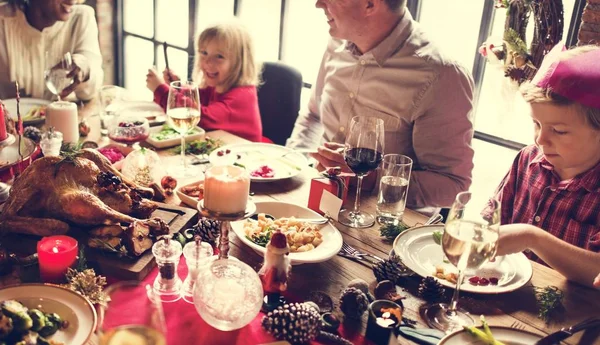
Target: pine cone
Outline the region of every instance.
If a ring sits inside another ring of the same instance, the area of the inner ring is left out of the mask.
[[[378,263],[373,266],[373,272],[378,282],[385,280],[390,280],[397,285],[402,277],[409,276],[414,273],[404,265],[398,256],[391,256],[386,260]]]
[[[518,82],[519,84],[523,82],[525,78],[525,72],[523,69],[515,67],[516,66],[509,66],[505,71],[505,76],[508,77],[513,80]]]
[[[219,221],[206,218],[201,218],[196,226],[194,226],[195,233],[201,237],[201,241],[210,243],[214,243],[220,234],[220,226],[221,222]]]
[[[341,294],[340,299],[340,310],[344,313],[346,317],[353,319],[360,319],[365,311],[367,310],[369,302],[367,297],[362,291],[358,289],[353,287],[349,287],[344,290]]]
[[[262,328],[279,340],[285,340],[293,344],[298,344],[307,343],[314,339],[318,334],[320,330],[320,317],[318,312],[313,308],[302,303],[293,303],[280,306],[263,317],[262,322]]]
[[[320,332],[317,338],[320,342],[333,344],[342,345],[353,345],[353,343],[346,339],[338,335],[332,333],[324,332]]]
[[[428,301],[432,302],[437,301],[445,297],[445,288],[433,277],[429,276],[424,278],[419,286],[418,292],[419,296]]]

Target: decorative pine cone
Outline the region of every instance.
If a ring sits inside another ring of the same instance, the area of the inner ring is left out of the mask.
[[[373,267],[373,272],[378,282],[385,280],[390,280],[397,285],[402,277],[409,276],[414,273],[404,265],[398,256],[390,256],[389,258],[383,261],[376,263]]]
[[[201,241],[210,243],[214,243],[220,234],[220,226],[221,222],[219,221],[206,218],[201,218],[198,222],[194,227],[195,233],[201,237]]]
[[[369,302],[367,297],[362,291],[358,289],[353,287],[349,287],[342,291],[340,298],[340,310],[344,313],[346,317],[353,319],[360,319],[365,311],[367,310]]]
[[[262,322],[262,328],[279,340],[285,340],[293,344],[300,344],[307,343],[316,338],[319,333],[321,324],[319,313],[313,308],[303,303],[291,303],[280,306],[263,317]]]
[[[325,332],[320,332],[317,338],[320,342],[333,344],[340,345],[353,345],[353,343],[342,337],[336,334]]]
[[[515,67],[516,66],[509,66],[505,71],[505,76],[508,77],[513,80],[518,82],[520,84],[525,78],[525,73],[524,69]]]
[[[419,296],[423,298],[427,301],[433,302],[442,299],[445,295],[445,289],[434,277],[428,276],[423,279],[419,286],[418,292]]]

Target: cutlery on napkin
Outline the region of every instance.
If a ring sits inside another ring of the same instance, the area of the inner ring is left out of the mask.
[[[600,327],[600,318],[597,317],[593,318],[587,319],[568,328],[564,328],[545,337],[537,341],[534,345],[552,345],[557,344],[567,338],[580,331],[591,328]]]

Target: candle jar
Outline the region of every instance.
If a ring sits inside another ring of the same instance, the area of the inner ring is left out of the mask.
[[[44,156],[59,156],[63,140],[63,136],[61,132],[51,130],[44,134],[42,139],[40,142],[40,146],[42,150]]]
[[[206,242],[202,242],[198,241],[190,242],[185,245],[183,249],[183,254],[185,258],[188,269],[188,274],[182,285],[182,290],[181,294],[184,300],[189,303],[193,303],[193,291],[196,280],[201,266],[209,263],[208,258],[212,256],[214,252],[212,246]]]
[[[179,242],[166,238],[155,243],[152,248],[152,252],[155,258],[159,272],[154,282],[153,287],[154,292],[159,296],[162,301],[167,302],[174,302],[180,298],[180,291],[182,283],[177,274],[177,268],[182,251],[181,245]]]
[[[388,300],[375,300],[368,306],[368,322],[365,337],[376,345],[383,345],[394,344],[397,342],[394,338],[393,330],[401,323],[402,308],[397,304]]]
[[[214,166],[206,171],[204,185],[204,208],[217,214],[228,215],[244,215],[247,205],[250,188],[250,177],[246,170],[240,167],[234,166]]]
[[[79,140],[79,126],[77,106],[74,102],[58,101],[49,104],[46,110],[45,121],[47,127],[53,127],[63,134],[64,141],[73,144],[77,144]]]
[[[42,238],[37,244],[37,250],[40,273],[41,280],[45,282],[60,283],[65,281],[65,276],[67,269],[75,263],[78,252],[78,242],[73,238],[68,236],[58,235]]]

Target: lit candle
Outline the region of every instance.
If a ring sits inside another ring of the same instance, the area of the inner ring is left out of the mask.
[[[6,139],[7,138],[7,134],[5,118],[5,114],[4,103],[3,105],[0,101],[0,141],[2,141]]]
[[[41,281],[48,282],[60,282],[64,281],[67,269],[75,263],[78,252],[78,245],[76,240],[70,236],[57,235],[42,238],[37,244],[37,249]]]
[[[234,166],[215,166],[206,171],[204,185],[204,208],[211,211],[226,214],[239,214],[245,211],[250,189],[250,178],[245,169]]]
[[[77,106],[75,103],[64,101],[59,101],[49,104],[46,110],[45,121],[47,127],[54,127],[55,129],[63,134],[63,141],[67,143],[77,144],[79,140],[79,132],[78,119]]]

